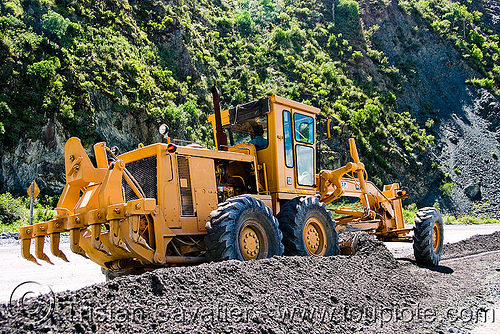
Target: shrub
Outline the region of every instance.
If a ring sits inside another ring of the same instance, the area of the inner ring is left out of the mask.
[[[434,120],[430,118],[428,119],[427,120],[425,124],[425,127],[428,129],[432,129],[434,125]]]
[[[9,193],[0,194],[0,224],[5,225],[12,225],[20,222],[27,219],[27,214],[24,201],[20,198],[15,198]]]
[[[55,62],[51,60],[42,60],[44,61],[37,62],[31,65],[28,65],[28,74],[30,75],[34,75],[45,79],[46,78],[50,78],[55,76],[57,67],[56,66]]]
[[[482,78],[484,79],[472,78],[474,79],[467,80],[466,83],[471,84],[475,86],[487,89],[493,89],[494,79]]]
[[[281,44],[286,43],[288,40],[288,36],[286,32],[281,28],[277,26],[273,32],[273,41],[277,42],[275,43]]]
[[[66,19],[58,13],[50,11],[42,16],[42,27],[48,36],[53,38],[60,39],[66,34],[66,31],[70,23],[70,21]]]
[[[405,224],[414,224],[415,219],[416,217],[417,209],[417,205],[414,203],[412,203],[403,208],[403,216]]]
[[[20,1],[8,1],[4,3],[5,8],[7,13],[11,14],[17,17],[22,15],[23,13],[23,9],[19,2]]]
[[[360,21],[359,10],[359,6],[356,0],[339,0],[336,9],[335,17],[335,21],[336,29],[342,32],[347,39],[359,39],[362,35],[361,36],[362,27]]]
[[[55,211],[51,209],[43,208],[39,208],[34,211],[33,221],[33,225],[34,224],[41,222],[45,222],[55,218]]]
[[[455,186],[453,182],[449,182],[447,183],[443,183],[445,184],[441,185],[439,189],[442,191],[444,196],[448,196],[448,197],[452,194],[454,187]]]
[[[361,51],[354,51],[352,55],[353,59],[356,60],[362,58],[363,55]]]
[[[247,10],[237,13],[236,18],[236,24],[240,31],[243,35],[248,35],[252,33],[252,32],[255,28],[255,24],[250,14]]]

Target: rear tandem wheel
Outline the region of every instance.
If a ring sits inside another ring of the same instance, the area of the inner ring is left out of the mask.
[[[284,234],[283,243],[285,246],[285,255],[312,256],[326,256],[337,255],[339,251],[338,235],[335,229],[335,222],[331,219],[331,214],[326,208],[325,204],[319,201],[317,197],[307,196],[309,197],[299,197],[289,201],[282,207],[280,212],[277,217],[280,223],[280,228]]]

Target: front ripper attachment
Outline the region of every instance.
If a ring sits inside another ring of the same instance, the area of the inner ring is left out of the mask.
[[[66,185],[55,210],[57,211],[57,218],[49,221],[35,224],[31,226],[25,226],[20,228],[19,240],[21,239],[22,256],[29,261],[39,264],[35,257],[30,253],[31,239],[35,239],[35,256],[40,259],[52,264],[52,262],[44,252],[45,236],[50,236],[50,247],[53,254],[65,261],[68,261],[66,255],[59,249],[60,237],[60,233],[67,232],[73,232],[79,235],[81,230],[86,226],[80,226],[78,221],[73,224],[73,221],[69,219],[74,213],[80,200],[80,194],[88,187],[102,182],[104,176],[108,170],[105,153],[103,153],[105,149],[104,143],[95,144],[94,149],[97,157],[99,157],[99,166],[105,168],[95,168],[86,153],[78,138],[70,138],[65,145],[65,163]],[[82,251],[77,253],[85,256],[85,252]],[[88,195],[86,198],[88,203]]]
[[[67,262],[68,262],[65,254],[59,249],[60,233],[65,231],[63,217],[46,222],[36,224],[32,226],[27,226],[21,227],[19,238],[21,241],[22,256],[26,259],[39,265],[40,265],[35,258],[30,252],[31,243],[31,239],[35,238],[35,253],[36,257],[49,263],[54,264],[44,252],[45,236],[50,235],[50,246],[52,254]]]
[[[117,157],[111,163],[107,162],[105,142],[94,145],[96,168],[91,161],[78,138],[70,138],[65,145],[65,160],[66,184],[56,208],[57,218],[49,221],[21,227],[19,236],[21,240],[22,256],[26,259],[40,265],[36,258],[54,264],[44,252],[45,237],[50,235],[50,247],[52,254],[67,262],[67,257],[59,248],[60,234],[69,232],[71,251],[95,262],[105,268],[119,260],[132,260],[145,264],[164,264],[165,242],[161,248],[161,254],[156,254],[155,251],[141,235],[141,222],[145,222],[148,228],[154,229],[154,219],[159,219],[156,198],[146,198],[136,181],[129,176],[125,177],[128,172],[124,161]],[[138,198],[125,202],[123,186],[124,181],[128,184]],[[30,250],[32,238],[35,242],[35,252],[31,255]],[[167,233],[163,227],[162,235]]]

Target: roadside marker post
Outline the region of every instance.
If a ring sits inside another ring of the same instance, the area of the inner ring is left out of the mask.
[[[35,181],[33,180],[27,190],[27,192],[30,197],[30,209],[29,224],[32,225],[33,223],[33,215],[34,205],[34,201],[39,194],[40,192],[39,188]]]

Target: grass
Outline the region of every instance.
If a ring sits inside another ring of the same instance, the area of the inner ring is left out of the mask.
[[[473,216],[460,216],[456,217],[452,215],[447,215],[443,214],[443,223],[446,225],[472,224],[485,224],[500,223],[500,219],[493,219],[488,217],[482,216],[477,217]],[[413,224],[418,210],[416,204],[413,203],[403,208],[403,212],[404,220],[406,224]]]
[[[359,201],[359,200],[353,202],[343,198],[339,199],[326,205],[326,209],[331,210],[332,215],[332,219],[333,219],[339,218],[345,215],[342,214],[336,214],[333,210],[340,208],[349,208],[356,207],[361,205]],[[361,211],[364,209],[361,207],[357,208],[352,209],[355,210]]]
[[[447,225],[471,224],[485,224],[500,223],[500,219],[494,219],[482,216],[480,217],[469,216],[457,217],[449,215],[443,215],[443,223]]]
[[[12,224],[0,224],[0,233],[9,232],[19,232],[19,228],[22,226],[27,225],[27,222],[18,221]]]
[[[405,207],[403,207],[403,216],[405,224],[414,224],[414,223],[416,216],[417,210],[418,212],[417,207],[415,203],[412,203]]]
[[[5,224],[0,221],[0,233],[7,232],[19,232],[20,227],[25,226],[29,224],[29,210],[26,210],[26,219],[16,221],[10,224]],[[55,216],[56,211],[44,208],[35,208],[34,210],[33,225],[40,222],[44,222],[53,219]]]

